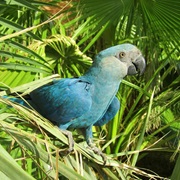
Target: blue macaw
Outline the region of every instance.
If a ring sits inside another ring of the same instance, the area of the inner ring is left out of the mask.
[[[66,78],[58,80],[54,80],[52,84],[43,86],[35,90],[30,93],[31,100],[29,102],[40,114],[51,121],[57,123],[61,131],[69,137],[69,151],[73,150],[74,140],[73,142],[72,133],[67,128],[81,128],[85,134],[85,140],[95,153],[100,154],[104,160],[106,158],[101,151],[93,145],[92,126],[101,126],[109,122],[113,118],[120,108],[120,103],[116,96],[115,96],[122,80],[126,75],[134,75],[138,73],[143,74],[145,67],[145,61],[139,49],[135,46],[131,44],[124,44],[120,45],[114,46],[100,52],[95,58],[91,67],[85,74],[77,78]],[[20,103],[21,99],[16,101]],[[25,104],[25,102],[21,104]]]

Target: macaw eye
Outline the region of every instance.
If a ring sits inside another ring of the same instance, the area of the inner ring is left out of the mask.
[[[125,57],[125,52],[120,52],[119,55],[120,59],[121,58]]]

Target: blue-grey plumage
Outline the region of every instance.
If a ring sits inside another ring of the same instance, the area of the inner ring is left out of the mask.
[[[120,108],[120,103],[117,97],[114,97],[113,101],[111,103],[106,111],[106,112],[101,119],[100,119],[93,124],[95,126],[102,126],[106,124],[111,120],[112,120]]]
[[[78,78],[68,78],[56,80],[50,85],[46,85],[37,89],[30,93],[31,98],[34,105],[35,109],[45,117],[51,121],[56,122],[61,130],[68,134],[67,128],[79,128],[84,130],[85,134],[85,138],[88,144],[92,147],[92,131],[91,129],[93,125],[100,126],[105,124],[113,118],[119,109],[120,105],[119,100],[115,96],[119,88],[122,79],[127,75],[133,75],[138,73],[142,74],[145,68],[145,61],[140,51],[134,45],[128,44],[124,44],[120,45],[114,46],[100,52],[95,58],[93,63],[89,70],[82,76]],[[101,151],[96,148],[92,148],[103,157]],[[72,148],[72,143],[71,143],[70,147]]]

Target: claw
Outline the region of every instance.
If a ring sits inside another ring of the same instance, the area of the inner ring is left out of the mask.
[[[97,154],[101,156],[104,162],[103,165],[105,165],[107,161],[107,158],[105,154],[103,153],[102,152],[102,151],[93,144],[89,144],[89,148],[96,154]]]
[[[105,154],[103,153],[102,152],[102,151],[93,144],[92,141],[88,141],[90,142],[88,144],[90,149],[96,154],[97,154],[102,157],[103,161],[104,161],[103,165],[105,165],[107,161],[107,158]],[[65,135],[68,137],[69,145],[68,153],[72,152],[74,149],[74,142],[73,137],[71,132],[67,130],[61,130],[63,129],[59,130]]]
[[[67,136],[69,142],[69,146],[68,153],[72,152],[74,149],[74,142],[73,137],[71,132],[67,130],[60,130],[63,134]]]

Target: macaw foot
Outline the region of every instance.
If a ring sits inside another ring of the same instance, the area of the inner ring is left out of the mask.
[[[68,153],[72,152],[74,149],[74,142],[73,137],[71,132],[67,130],[61,130],[62,133],[67,136],[69,144],[69,146]]]
[[[102,158],[104,162],[104,166],[106,164],[107,160],[107,158],[105,154],[104,153],[103,154],[101,150],[92,143],[88,144],[90,149],[96,154],[100,155]]]

